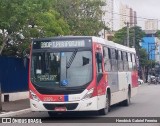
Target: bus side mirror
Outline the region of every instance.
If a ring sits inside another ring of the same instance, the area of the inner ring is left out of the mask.
[[[83,57],[82,58],[83,62],[83,66],[87,65],[88,63],[89,65],[89,60],[90,62],[89,58]]]
[[[97,53],[96,56],[97,62],[100,63],[102,62],[102,54],[101,53]]]

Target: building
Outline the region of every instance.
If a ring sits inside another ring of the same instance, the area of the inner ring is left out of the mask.
[[[158,20],[156,19],[149,19],[145,21],[145,30],[158,30]]]
[[[142,42],[143,40],[142,44],[142,48],[146,49],[148,55],[148,59],[153,60],[155,60],[155,37],[151,37],[153,36],[149,37],[145,36],[147,37],[143,37]]]
[[[158,29],[158,20],[156,19],[149,19],[145,21],[145,29],[146,37],[143,38],[145,39],[143,39],[145,43],[146,43],[148,47],[143,47],[147,50],[149,57],[149,59],[155,60],[156,62],[160,63],[160,40],[156,37],[156,33]],[[148,41],[148,45],[147,43]]]
[[[104,22],[105,26],[107,26],[112,32],[113,30],[113,16],[114,6],[113,8],[114,1],[112,0],[102,0],[106,3],[105,6],[102,7],[103,14],[102,17],[102,21]]]
[[[146,35],[143,39],[142,44],[142,48],[146,49],[146,50],[148,54],[148,59],[153,60],[154,60],[159,63],[160,63],[160,41],[156,36],[156,31],[154,30],[147,30],[145,31]]]
[[[105,39],[111,41],[112,41],[114,36],[115,32],[111,31],[106,31],[105,34]]]
[[[131,8],[128,6],[121,3],[120,6],[119,10],[120,9],[119,11],[120,15],[120,29],[126,26],[126,25],[128,22],[130,27],[131,27],[136,25],[137,23],[137,16],[136,11],[135,11]]]
[[[105,6],[102,7],[103,14],[102,15],[102,19],[101,19],[105,25],[107,27],[111,30],[108,31],[113,31],[113,8],[114,10],[113,6],[114,2],[113,0],[103,0],[104,3],[105,1]],[[103,29],[99,32],[99,36],[105,39],[109,38],[107,37],[108,33],[109,32]]]

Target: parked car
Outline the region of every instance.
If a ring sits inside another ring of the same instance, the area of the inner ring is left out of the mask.
[[[142,79],[138,78],[138,81],[139,85],[144,84],[144,81]]]

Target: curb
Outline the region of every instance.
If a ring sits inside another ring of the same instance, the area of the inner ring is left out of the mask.
[[[29,109],[18,110],[20,111],[13,111],[15,112],[11,111],[13,112],[9,112],[2,114],[0,114],[0,117],[10,117],[23,114],[31,112],[31,108],[27,108]]]

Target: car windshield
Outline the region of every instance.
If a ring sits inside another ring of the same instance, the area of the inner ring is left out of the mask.
[[[42,87],[49,87],[53,88],[60,87],[73,87],[82,86],[88,83],[92,80],[92,55],[91,51],[82,51],[72,50],[74,51],[66,52],[36,52],[32,54],[31,74],[31,79],[32,83]]]

